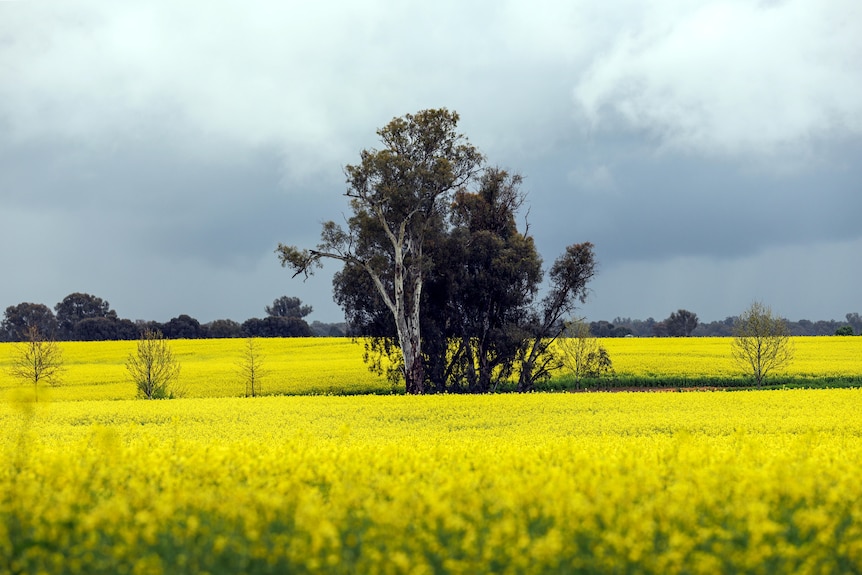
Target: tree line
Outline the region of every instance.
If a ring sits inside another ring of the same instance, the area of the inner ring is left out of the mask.
[[[241,337],[300,337],[345,335],[346,325],[315,323],[309,325],[304,318],[312,312],[312,306],[303,305],[299,298],[284,296],[278,298],[270,305],[265,307],[266,316],[262,318],[250,318],[241,323],[228,319],[221,319],[203,324],[187,314],[182,314],[163,323],[120,318],[107,301],[90,294],[77,292],[68,295],[52,309],[43,304],[26,302],[7,307],[0,325],[0,341],[27,341],[32,339],[29,329],[34,328],[43,336],[51,339],[73,341],[136,340],[146,331],[158,332],[168,339],[224,338]]]
[[[29,341],[28,329],[35,326],[44,337],[60,340],[78,341],[135,340],[146,330],[161,332],[166,339],[234,338],[243,337],[342,337],[372,333],[367,324],[307,322],[304,318],[312,312],[312,306],[303,305],[299,298],[287,296],[278,297],[271,305],[265,306],[266,316],[262,318],[251,318],[241,323],[228,319],[202,323],[185,313],[164,322],[121,319],[104,299],[85,293],[72,293],[52,309],[43,304],[25,302],[7,307],[0,323],[0,342]],[[740,316],[730,316],[722,320],[704,323],[699,321],[697,314],[681,308],[660,322],[651,317],[644,320],[618,316],[611,321],[600,320],[586,323],[590,335],[597,338],[620,337],[731,337]],[[862,315],[855,312],[845,314],[845,321],[827,320],[784,320],[789,335],[798,336],[862,335]]]
[[[723,320],[704,323],[700,322],[696,314],[681,308],[664,320],[658,321],[651,317],[645,320],[617,317],[612,321],[593,321],[589,323],[590,332],[593,336],[602,338],[613,337],[729,337],[734,336],[734,327],[740,320],[740,316],[730,316]],[[794,322],[783,318],[788,334],[794,336],[862,335],[862,316],[854,312],[845,314],[845,321],[825,320],[812,321],[803,319]]]

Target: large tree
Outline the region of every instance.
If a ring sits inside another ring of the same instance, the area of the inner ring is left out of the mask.
[[[483,157],[456,129],[459,115],[444,109],[430,109],[396,118],[377,132],[384,148],[361,151],[360,163],[345,167],[352,215],[346,230],[334,222],[324,223],[319,246],[311,250],[301,250],[293,246],[279,244],[277,251],[283,265],[307,275],[325,259],[339,260],[364,271],[392,318],[403,360],[403,372],[407,393],[424,393],[425,383],[421,329],[421,303],[426,271],[432,263],[425,253],[425,238],[443,225],[453,193],[468,183],[482,164]]]
[[[423,296],[421,320],[426,382],[431,391],[464,392],[488,392],[518,373],[522,389],[528,390],[562,364],[552,343],[564,325],[561,320],[586,294],[586,285],[594,273],[592,245],[588,243],[570,246],[551,269],[551,290],[539,303],[534,301],[543,277],[540,258],[528,233],[517,230],[516,216],[524,198],[517,189],[521,179],[498,169],[488,169],[476,180],[478,191],[459,191],[451,207],[449,228],[436,230],[426,241],[426,253],[433,264],[428,266]],[[394,325],[387,310],[361,268],[346,264],[333,281],[336,300],[343,308],[355,335],[366,336],[366,359],[373,370],[392,376],[401,368]]]

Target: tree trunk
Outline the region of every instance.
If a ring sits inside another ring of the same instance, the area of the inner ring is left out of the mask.
[[[422,278],[419,272],[408,273],[404,260],[404,253],[402,248],[404,241],[393,242],[395,254],[394,303],[391,309],[394,314],[399,343],[403,355],[404,365],[405,389],[408,394],[424,394],[424,367],[421,349],[420,317],[419,300],[421,296],[421,288]],[[410,302],[407,297],[408,289],[410,294]]]
[[[420,331],[418,322],[413,322],[403,314],[399,314],[396,318],[396,324],[398,332],[399,344],[403,355],[404,365],[405,389],[408,394],[424,394],[424,367],[421,349]]]

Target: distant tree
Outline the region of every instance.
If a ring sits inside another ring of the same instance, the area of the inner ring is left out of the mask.
[[[835,333],[836,336],[850,336],[854,335],[853,327],[849,325],[845,325],[837,329]]]
[[[616,317],[611,324],[615,326],[611,333],[615,332],[621,335],[614,335],[614,337],[624,337],[628,335],[632,335],[642,337],[653,335],[653,327],[656,322],[651,316],[645,320],[639,320],[626,317]],[[625,332],[617,331],[618,330],[625,330]]]
[[[260,387],[261,381],[265,375],[263,364],[264,357],[261,351],[259,342],[253,336],[246,339],[238,366],[238,372],[245,386],[245,397],[255,397],[260,394]]]
[[[0,341],[25,341],[28,336],[29,328],[34,327],[46,337],[52,338],[56,334],[58,325],[54,314],[48,306],[41,304],[24,302],[17,305],[6,307],[4,318],[0,324]]]
[[[785,320],[773,314],[772,309],[757,300],[744,312],[739,317],[734,326],[734,335],[732,343],[732,354],[737,363],[754,377],[757,387],[761,387],[763,380],[769,373],[786,365],[792,360],[794,351],[792,341],[787,328]]]
[[[627,337],[632,335],[632,331],[630,327],[624,326],[616,325],[611,331],[610,337],[616,338]]]
[[[201,325],[199,321],[186,314],[181,314],[165,323],[160,327],[165,338],[170,339],[194,339],[206,337],[206,330]]]
[[[703,336],[724,337],[733,335],[733,330],[738,318],[737,316],[727,316],[724,320],[712,322],[701,330],[699,330],[699,334]],[[703,327],[702,323],[699,327]]]
[[[593,336],[599,338],[604,338],[611,337],[612,332],[615,328],[614,324],[604,320],[600,320],[598,321],[590,322],[590,331]]]
[[[25,339],[14,346],[9,371],[10,375],[23,380],[33,385],[35,398],[38,402],[38,388],[40,383],[49,383],[53,385],[59,384],[59,376],[63,370],[63,359],[61,350],[57,342],[52,339],[47,339],[35,325],[27,328],[25,334]]]
[[[662,321],[653,323],[651,336],[655,337],[668,337],[669,335],[668,327],[666,321]]]
[[[75,325],[80,321],[90,318],[101,318],[117,319],[116,311],[111,310],[108,302],[89,294],[76,292],[67,296],[55,306],[56,316],[61,337],[68,339],[74,339]]]
[[[668,318],[663,322],[666,327],[668,335],[672,337],[690,337],[692,333],[697,326],[699,322],[697,315],[690,311],[684,309],[680,309],[676,312],[672,312]]]
[[[833,320],[828,321],[826,320],[819,320],[814,323],[815,329],[814,335],[832,335],[841,326]]]
[[[143,333],[146,331],[154,331],[162,332],[162,325],[160,322],[152,320],[137,320],[134,322],[138,331],[137,339]]]
[[[613,364],[608,352],[603,346],[599,345],[596,349],[588,353],[586,357],[584,372],[584,376],[596,379],[610,375],[613,376],[614,372]]]
[[[242,326],[238,322],[228,319],[219,319],[211,322],[205,326],[208,336],[212,338],[236,338],[242,336]]]
[[[175,384],[180,372],[180,363],[175,360],[170,346],[160,331],[145,330],[138,341],[136,353],[129,355],[126,366],[132,380],[136,385],[138,397],[146,399],[168,399],[182,394]]]
[[[75,324],[70,338],[79,341],[87,341],[132,340],[137,338],[140,332],[137,326],[131,320],[106,317],[91,317],[79,321]]]
[[[313,336],[318,337],[344,337],[347,333],[347,324],[343,323],[326,323],[318,321],[313,321],[310,325]]]
[[[264,318],[251,318],[242,323],[242,334],[246,337],[310,337],[313,335],[309,326],[304,320],[293,317],[284,317],[271,316]]]
[[[847,322],[853,329],[855,334],[862,334],[862,318],[859,313],[847,313],[845,317]]]
[[[313,310],[312,306],[302,304],[300,299],[296,297],[283,296],[276,299],[271,306],[266,306],[265,310],[268,316],[277,317],[303,318],[310,314]]]

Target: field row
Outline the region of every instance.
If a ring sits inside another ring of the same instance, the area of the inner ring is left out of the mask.
[[[474,396],[394,396],[183,399],[167,402],[132,401],[0,404],[0,572],[103,573],[483,573],[849,573],[862,569],[862,390],[788,390],[755,392],[663,394],[545,394]]]
[[[368,372],[362,360],[363,345],[346,338],[257,339],[262,352],[264,374],[260,383],[263,394],[330,394],[385,393],[395,391],[387,381]],[[629,378],[650,381],[693,379],[722,380],[742,377],[742,370],[731,361],[731,338],[616,338],[600,340],[610,354],[617,375],[622,380]],[[55,401],[94,399],[126,399],[135,397],[135,386],[130,382],[125,366],[126,359],[135,348],[135,342],[111,341],[107,342],[61,342],[66,366],[62,385],[49,390],[50,398]],[[239,372],[245,339],[213,339],[209,340],[177,340],[169,342],[182,366],[179,383],[188,397],[222,397],[239,396],[245,394],[245,384]],[[862,337],[795,337],[796,357],[789,367],[778,373],[778,377],[862,377]],[[0,347],[0,399],[15,393],[20,384],[8,375],[7,370],[15,344],[3,343]]]

